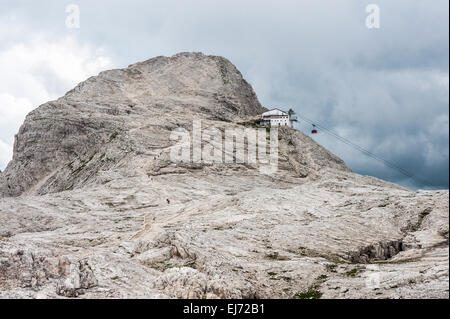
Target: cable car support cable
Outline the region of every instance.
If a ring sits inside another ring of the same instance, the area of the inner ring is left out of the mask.
[[[389,161],[384,159],[373,153],[367,150],[330,130],[303,116],[298,115],[298,117],[311,124],[315,127],[336,138],[344,143],[349,146],[380,162],[393,169],[396,170],[407,177],[417,181],[418,182],[423,185],[432,188],[437,188],[436,186],[418,177],[414,174],[403,168]]]

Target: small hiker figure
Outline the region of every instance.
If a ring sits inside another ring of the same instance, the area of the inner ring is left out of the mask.
[[[166,199],[167,203],[170,204],[170,200],[168,199]]]

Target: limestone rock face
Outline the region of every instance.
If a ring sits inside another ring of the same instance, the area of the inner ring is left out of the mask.
[[[174,163],[168,155],[175,142],[169,138],[173,129],[182,128],[192,131],[192,120],[201,120],[202,127],[221,130],[251,127],[252,119],[264,111],[251,87],[227,59],[197,53],[181,53],[170,57],[159,57],[118,70],[106,71],[85,81],[59,99],[42,105],[28,115],[17,136],[13,159],[0,177],[0,298],[104,298],[115,297],[182,298],[302,298],[316,297],[337,298],[448,298],[448,220],[449,214],[448,191],[412,191],[377,179],[352,173],[341,160],[300,132],[282,127],[278,133],[278,171],[270,175],[261,174],[257,165],[233,163],[226,164]]]
[[[108,151],[113,154],[127,152],[131,157],[140,151],[134,145],[146,152],[157,147],[168,146],[168,130],[180,126],[186,126],[193,116],[212,120],[231,121],[238,117],[259,114],[264,110],[259,103],[253,90],[240,73],[228,60],[220,57],[182,53],[169,58],[159,57],[135,64],[123,70],[113,70],[104,72],[83,82],[60,99],[44,104],[28,115],[18,134],[14,151],[14,158],[0,178],[0,193],[4,196],[16,196],[26,192],[45,193],[51,191],[60,191],[72,186],[71,182],[77,184],[78,180],[62,172],[64,165],[84,163],[88,160],[95,162]],[[97,164],[95,169],[108,167],[112,163],[117,164],[120,158],[108,159],[109,164]],[[143,146],[141,139],[147,140]],[[113,143],[117,137],[120,142]]]

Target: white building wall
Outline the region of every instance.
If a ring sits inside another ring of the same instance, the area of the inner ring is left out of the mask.
[[[289,126],[290,128],[290,122],[288,116],[281,118],[271,118],[270,121],[270,125],[273,126]]]
[[[272,127],[276,127],[287,126],[291,127],[291,122],[290,122],[288,113],[285,112],[278,109],[274,109],[263,113],[262,115],[262,119],[270,121],[270,126]]]

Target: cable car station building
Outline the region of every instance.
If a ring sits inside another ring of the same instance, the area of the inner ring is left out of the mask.
[[[297,121],[297,117],[293,111],[289,109],[289,112],[285,112],[279,109],[273,109],[268,111],[261,114],[261,119],[259,123],[260,125],[270,127],[278,127],[285,126],[292,127],[294,121]]]

